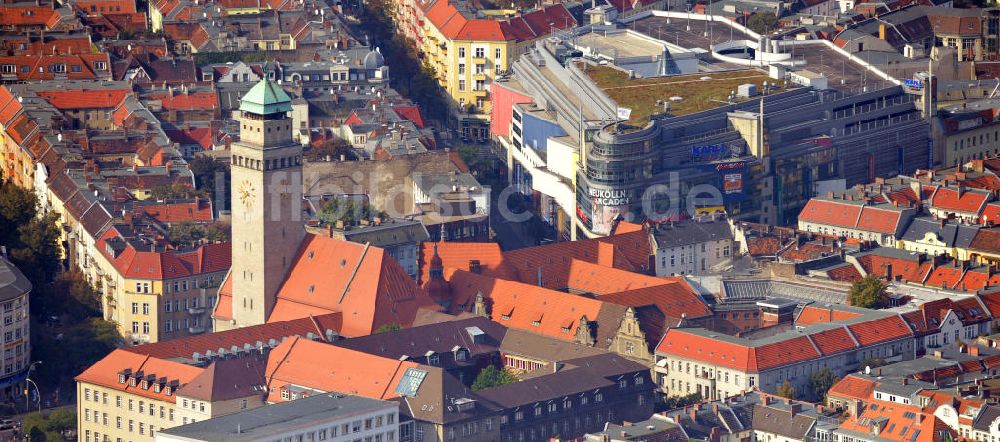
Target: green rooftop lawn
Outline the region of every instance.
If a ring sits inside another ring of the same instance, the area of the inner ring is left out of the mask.
[[[766,74],[752,69],[639,79],[629,79],[627,74],[613,67],[592,65],[585,68],[588,75],[608,96],[622,107],[626,107],[632,110],[629,124],[644,126],[652,115],[663,111],[656,104],[657,100],[669,101],[671,97],[679,96],[684,100],[670,102],[671,114],[678,116],[694,113],[723,105],[731,91],[736,91],[739,85],[749,83],[757,84],[759,92],[764,81],[772,82]],[[711,80],[701,80],[701,77],[711,77]],[[737,97],[736,102],[746,100]]]

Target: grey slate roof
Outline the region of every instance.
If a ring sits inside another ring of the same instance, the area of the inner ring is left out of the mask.
[[[306,426],[380,410],[397,409],[397,403],[361,397],[327,393],[258,408],[160,431],[165,434],[197,441],[230,442],[266,440],[272,435],[276,436],[285,432]]]
[[[4,301],[16,298],[31,291],[32,285],[20,270],[16,267],[4,257],[0,257],[0,301]]]
[[[732,235],[727,221],[722,220],[713,222],[705,222],[685,221],[672,224],[661,224],[653,230],[655,242],[658,248],[669,248],[696,244],[711,241],[731,239]]]
[[[980,227],[976,226],[963,224],[952,221],[941,221],[926,217],[914,218],[910,225],[903,234],[902,239],[905,241],[917,241],[922,240],[929,234],[935,235],[938,240],[944,243],[949,247],[955,247],[966,248],[970,246]]]

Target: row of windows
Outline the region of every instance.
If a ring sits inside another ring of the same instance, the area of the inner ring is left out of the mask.
[[[147,406],[147,401],[141,400],[127,399],[126,403],[120,395],[115,395],[115,407],[121,409],[125,403],[129,412],[138,411],[138,414],[146,414],[147,409],[149,417],[155,417],[158,415],[160,419],[169,419],[172,423],[174,420],[174,410],[163,406],[157,407],[153,401],[149,401]],[[84,402],[92,402],[104,405],[108,405],[109,401],[109,395],[106,391],[102,393],[94,389],[92,396],[91,389],[85,387],[84,392]],[[84,409],[85,421],[89,421],[89,417],[90,410],[86,408]],[[93,409],[94,423],[98,422],[98,411]],[[102,416],[106,426],[107,415],[105,412]]]
[[[486,49],[483,47],[474,48],[474,58],[485,58]],[[462,59],[466,58],[466,47],[458,47],[458,58]],[[498,59],[502,58],[502,48],[495,48],[494,53],[494,58]]]
[[[0,65],[0,72],[7,74],[19,72],[24,73],[29,73],[32,68],[28,65],[3,64],[5,65]],[[67,65],[64,63],[56,63],[49,65],[47,71],[53,73],[63,73],[67,72]],[[107,70],[107,63],[103,61],[95,61],[93,64],[94,70],[99,71],[103,71]],[[79,64],[73,64],[69,66],[70,73],[71,72],[77,73],[82,72],[83,66]],[[46,68],[42,66],[38,66],[38,72],[41,73],[46,72]]]
[[[395,424],[396,418],[396,414],[390,413],[352,422],[286,437],[272,442],[308,442],[323,441],[329,438],[334,438],[362,432],[380,428],[386,425],[391,425]],[[363,438],[358,438],[353,442],[394,442],[396,439],[396,430],[390,430],[383,433],[370,435]]]

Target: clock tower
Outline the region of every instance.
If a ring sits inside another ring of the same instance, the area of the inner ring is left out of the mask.
[[[292,121],[287,115],[291,109],[291,98],[275,82],[265,79],[256,84],[242,99],[239,110],[240,141],[231,145],[232,265],[230,275],[232,290],[232,321],[217,320],[215,326],[217,331],[243,327],[265,323],[275,303],[277,293],[286,276],[304,236],[304,227],[301,217],[302,175],[302,146],[294,141]]]

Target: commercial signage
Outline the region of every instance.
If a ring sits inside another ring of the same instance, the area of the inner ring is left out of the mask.
[[[691,158],[694,160],[710,160],[719,159],[727,155],[729,151],[727,144],[712,144],[714,145],[696,146],[691,147]]]
[[[730,173],[723,176],[723,189],[724,193],[729,194],[741,192],[743,189],[743,173]]]
[[[623,190],[601,189],[590,188],[589,190],[589,194],[593,199],[595,206],[619,206],[629,204],[630,198],[627,191]]]
[[[904,86],[914,89],[922,89],[923,85],[922,81],[913,79],[904,79],[903,84],[904,82]]]

